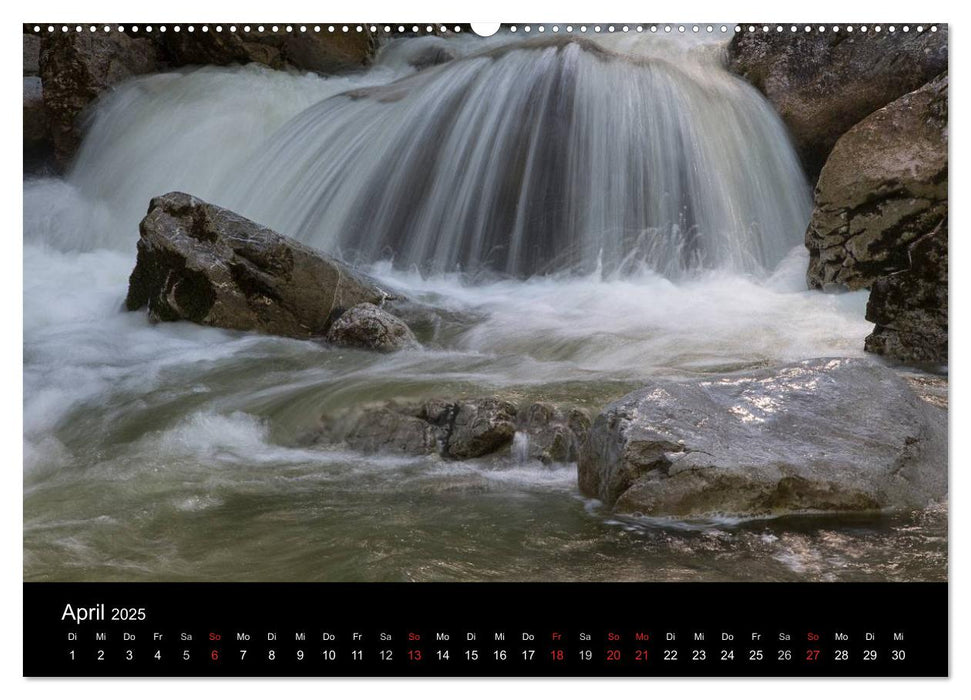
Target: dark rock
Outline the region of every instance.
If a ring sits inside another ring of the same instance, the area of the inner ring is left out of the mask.
[[[38,76],[40,72],[40,37],[35,34],[29,34],[25,33],[23,36],[23,76]]]
[[[49,134],[46,108],[45,110],[42,82],[39,77],[24,77],[23,82],[23,137],[25,150],[35,149],[49,141]]]
[[[903,362],[940,365],[948,363],[948,232],[946,219],[935,230],[909,245],[909,265],[906,269],[877,279],[873,286],[867,305],[866,319],[876,324],[874,331],[866,338],[865,349]]]
[[[457,459],[465,459],[477,457],[494,452],[510,444],[516,431],[515,423],[517,408],[515,404],[500,399],[489,398],[484,399],[461,401],[456,404],[451,425],[445,443],[445,455]]]
[[[353,448],[368,452],[384,451],[419,455],[437,453],[448,459],[470,459],[502,452],[511,446],[516,435],[525,439],[527,454],[517,455],[520,459],[536,459],[545,463],[575,461],[590,424],[589,418],[580,410],[537,402],[520,411],[515,403],[496,397],[457,400],[431,399],[419,404],[400,404],[394,402],[364,411],[348,428],[343,428],[338,421],[328,420],[321,438],[336,442],[342,441]]]
[[[814,209],[806,235],[806,245],[811,254],[807,280],[810,287],[859,289],[872,286],[876,278],[909,268],[908,250],[913,242],[937,229],[947,214],[948,179],[947,94],[948,79],[945,75],[875,112],[854,127],[839,140],[821,173],[814,197]]]
[[[327,334],[327,341],[335,345],[384,352],[391,352],[402,349],[420,347],[413,333],[402,320],[373,304],[364,302],[351,307],[333,322]]]
[[[156,44],[149,38],[133,38],[123,33],[114,31],[109,33],[70,32],[45,35],[41,43],[40,60],[40,73],[43,80],[44,100],[50,124],[51,135],[57,160],[63,168],[72,158],[81,140],[81,118],[86,109],[107,89],[134,76],[155,71],[158,65]]]
[[[775,107],[788,127],[810,180],[814,182],[829,153],[841,135],[866,116],[934,78],[948,68],[947,27],[942,25],[938,32],[864,32],[751,32],[743,31],[734,36],[728,48],[728,67],[745,78],[763,93]]]
[[[398,452],[410,455],[435,454],[439,448],[440,431],[437,427],[420,418],[392,408],[381,408],[367,411],[353,426],[344,439],[349,446],[367,453],[382,452]]]
[[[892,370],[861,359],[817,359],[750,373],[685,382],[657,381],[611,404],[596,418],[578,463],[579,490],[621,512],[658,516],[699,517],[718,515],[749,517],[815,511],[868,511],[922,507],[947,495],[947,413],[919,398],[906,382]]]
[[[420,71],[432,67],[449,62],[458,57],[455,47],[442,37],[423,37],[419,39],[412,39],[410,44],[419,46],[411,52],[407,59],[408,64]]]
[[[370,62],[376,47],[376,40],[368,30],[343,32],[301,32],[296,28],[290,32],[278,26],[278,31],[251,32],[247,33],[223,31],[167,33],[164,42],[167,59],[171,65],[221,65],[257,63],[277,69],[291,68],[325,74],[330,74],[362,69]]]
[[[226,209],[202,201],[185,193],[170,193],[153,199],[140,227],[137,262],[130,279],[126,305],[129,311],[147,307],[151,319],[158,321],[188,320],[206,325],[300,338],[325,336],[332,323],[346,309],[363,302],[380,303],[387,294],[343,264]]]
[[[517,434],[521,436],[523,453],[520,457],[526,459],[536,459],[546,464],[576,462],[579,456],[579,450],[585,440],[590,427],[590,419],[584,412],[574,408],[566,409],[544,402],[536,402],[520,411],[517,416]]]

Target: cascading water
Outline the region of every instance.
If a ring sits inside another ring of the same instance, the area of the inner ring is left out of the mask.
[[[875,529],[854,564],[828,567],[830,540],[763,524],[719,540],[728,558],[695,557],[695,547],[711,547],[709,535],[623,528],[577,497],[575,465],[543,465],[520,451],[508,459],[461,462],[365,455],[305,442],[324,416],[344,416],[374,402],[495,394],[563,402],[593,411],[654,375],[682,377],[826,355],[861,355],[865,294],[825,295],[805,291],[807,188],[779,120],[755,91],[720,68],[717,44],[640,36],[524,42],[508,36],[404,39],[386,46],[374,67],[359,75],[327,79],[257,68],[207,68],[142,77],[121,86],[94,107],[81,149],[68,177],[27,180],[24,187],[24,579],[629,579],[733,578],[780,579],[830,576],[865,577],[902,546],[935,552],[935,545],[894,529]],[[184,324],[151,325],[143,314],[121,312],[141,219],[152,195],[183,190],[361,264],[384,282],[442,312],[420,335],[425,347],[385,356],[327,348],[319,343],[236,333]],[[450,63],[415,71],[431,55],[458,57]],[[901,577],[931,576],[918,564],[896,570]]]
[[[217,138],[222,169],[206,165],[207,149],[186,155],[152,138],[134,138],[133,130],[158,133],[133,102],[147,103],[136,89],[116,98],[93,131],[73,177],[85,189],[95,173],[124,177],[117,149],[103,147],[123,132],[122,139],[139,143],[134,154],[175,173],[195,168],[207,174],[200,193],[317,247],[365,263],[392,258],[397,266],[442,272],[490,270],[521,276],[565,270],[589,273],[599,266],[627,273],[642,263],[672,278],[695,267],[761,273],[775,266],[802,237],[809,213],[808,189],[779,119],[753,88],[722,70],[712,50],[678,55],[679,64],[654,56],[612,52],[589,40],[567,37],[502,45],[395,81],[347,90],[308,107],[270,136],[254,154],[250,144],[228,144],[232,131]],[[170,77],[143,82],[144,90],[166,103],[197,99],[195,86]]]
[[[613,55],[590,41],[564,38],[500,47],[387,85],[344,93],[311,107],[278,132],[246,178],[244,201],[260,201],[253,212],[305,241],[329,250],[339,249],[368,262],[390,256],[400,265],[449,271],[487,268],[520,276],[563,269],[591,272],[600,261],[613,270],[634,259],[670,276],[697,267],[759,272],[778,263],[802,236],[808,215],[807,189],[778,118],[752,88],[712,67],[692,73],[661,59]],[[270,182],[278,194],[261,197]]]

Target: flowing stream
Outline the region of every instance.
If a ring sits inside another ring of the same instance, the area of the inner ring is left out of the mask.
[[[848,519],[822,517],[743,522],[651,522],[614,517],[576,492],[576,465],[531,463],[521,452],[468,462],[364,455],[307,441],[324,416],[340,416],[385,400],[488,395],[567,402],[593,412],[654,376],[691,377],[819,356],[862,356],[866,294],[826,295],[805,290],[802,237],[809,214],[809,190],[780,121],[756,91],[721,68],[718,43],[663,37],[610,36],[591,40],[521,40],[509,36],[392,41],[368,71],[348,78],[289,74],[253,66],[189,70],[143,77],[121,86],[95,106],[77,160],[65,178],[34,178],[24,184],[24,575],[26,580],[780,580],[945,579],[945,512]],[[389,285],[440,310],[437,323],[421,331],[424,348],[385,356],[180,323],[151,325],[144,314],[121,311],[142,216],[152,195],[185,190],[359,265]],[[457,59],[417,72],[409,63],[428,49],[448,49]]]

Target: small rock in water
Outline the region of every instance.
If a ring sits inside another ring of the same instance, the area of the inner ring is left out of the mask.
[[[510,444],[516,431],[515,422],[517,409],[515,404],[498,399],[485,399],[460,402],[456,405],[446,443],[446,456],[458,459],[465,459],[477,457],[494,452]]]
[[[379,408],[367,410],[346,430],[335,429],[333,420],[320,437],[335,441],[344,440],[350,447],[368,452],[385,451],[416,455],[438,453],[446,459],[470,459],[511,450],[518,461],[523,462],[533,459],[546,463],[576,461],[590,424],[589,418],[579,409],[560,407],[545,403],[534,403],[521,410],[513,402],[495,397],[456,400],[430,399],[419,405],[402,405],[391,402]]]
[[[419,347],[419,343],[407,325],[397,317],[371,303],[366,302],[355,305],[345,312],[334,321],[327,335],[327,341],[335,345],[384,352],[391,352],[402,349]]]

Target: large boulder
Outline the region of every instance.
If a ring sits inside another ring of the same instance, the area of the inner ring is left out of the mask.
[[[907,269],[879,278],[875,281],[868,301],[866,318],[877,325],[865,341],[865,349],[903,362],[940,365],[948,363],[948,232],[946,219],[935,230],[917,240],[909,246],[909,264]]]
[[[42,39],[39,62],[40,74],[43,80],[44,101],[49,121],[55,156],[62,167],[68,163],[76,151],[81,139],[81,123],[84,112],[106,89],[134,76],[155,71],[159,65],[155,42],[148,38],[133,38],[122,32],[70,32],[47,33]]]
[[[163,41],[166,57],[169,63],[176,66],[196,64],[203,65],[221,65],[259,63],[277,69],[290,68],[324,74],[330,74],[363,69],[373,57],[376,47],[376,39],[366,28],[357,33],[352,26],[348,32],[307,31],[300,32],[298,26],[287,32],[285,26],[279,26],[275,33],[269,26],[262,32],[241,32],[242,25],[237,25],[237,32],[230,32],[225,25],[222,32],[216,32],[211,26],[208,32],[168,32]]]
[[[47,112],[45,108],[42,81],[38,76],[23,77],[23,141],[25,154],[42,148],[49,142],[49,134]]]
[[[40,73],[40,36],[33,33],[23,33],[23,76],[38,76]]]
[[[173,192],[153,199],[140,226],[137,261],[130,280],[126,306],[130,311],[147,307],[151,319],[158,321],[188,320],[206,325],[299,338],[324,337],[334,321],[347,309],[363,302],[380,304],[388,294],[341,263],[224,208],[209,204],[188,194]]]
[[[937,229],[947,215],[948,181],[947,75],[946,74],[869,115],[840,139],[823,168],[814,195],[814,209],[806,235],[810,258],[807,280],[810,287],[828,289],[858,289],[870,287],[878,277],[907,269],[909,265],[909,247],[913,242]]]
[[[371,303],[365,302],[350,308],[332,323],[327,335],[327,341],[335,345],[388,353],[402,349],[417,348],[419,344],[410,328],[400,319],[387,311]]]
[[[344,443],[352,448],[367,452],[386,452],[412,455],[437,454],[446,459],[466,460],[511,451],[518,436],[521,451],[514,456],[522,461],[536,460],[545,464],[576,461],[590,424],[589,417],[579,409],[539,402],[520,407],[514,402],[498,397],[481,397],[464,399],[431,399],[417,404],[392,402],[366,410],[354,417],[349,426],[342,425],[340,420],[329,418],[324,422],[324,429],[317,439]]]
[[[919,87],[948,68],[947,27],[942,25],[938,31],[882,32],[869,31],[783,32],[744,31],[735,35],[728,48],[728,67],[759,89],[776,108],[789,130],[809,178],[814,181],[836,141],[854,125],[869,114]]]
[[[620,512],[684,518],[719,516],[751,517],[826,511],[868,511],[922,507],[947,495],[947,413],[917,396],[908,383],[891,370],[862,359],[816,359],[750,373],[681,382],[657,380],[609,405],[595,420],[578,463],[579,490]]]

